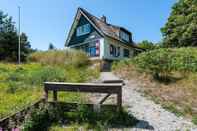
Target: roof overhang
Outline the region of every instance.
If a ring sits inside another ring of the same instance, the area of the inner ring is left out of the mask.
[[[90,22],[90,23],[99,33],[100,35],[104,37],[104,33],[91,21],[81,9],[82,8],[78,8],[77,13],[75,16],[74,21],[72,24],[71,28],[68,35],[65,45],[66,46],[70,46],[68,45],[70,41],[73,34],[74,34],[75,28],[76,28],[79,21],[82,15],[83,16]]]

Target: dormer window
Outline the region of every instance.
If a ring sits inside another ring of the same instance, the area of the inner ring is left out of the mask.
[[[90,33],[90,24],[86,24],[81,26],[80,25],[77,29],[77,31],[76,35],[79,36],[80,36]]]
[[[120,31],[120,38],[125,41],[129,42],[130,40],[130,35],[127,33],[123,31]]]

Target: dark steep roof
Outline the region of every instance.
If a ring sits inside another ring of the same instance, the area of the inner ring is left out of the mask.
[[[99,18],[93,15],[84,9],[82,8],[78,8],[78,12],[77,14],[80,13],[84,15],[85,15],[86,18],[95,26],[98,31],[102,36],[106,36],[116,40],[120,41],[126,45],[135,48],[141,49],[144,50],[136,45],[138,44],[136,44],[132,41],[132,38],[130,38],[131,40],[130,42],[127,42],[121,39],[119,35],[121,30],[125,31],[130,34],[131,37],[132,35],[132,33],[123,27],[118,26],[110,24],[107,22],[103,20],[101,19],[103,18]],[[66,44],[69,43],[70,37],[72,34],[71,30],[70,31],[68,37],[66,41]],[[71,28],[72,30],[72,28],[74,25],[74,23],[73,23]],[[77,15],[75,17],[75,19],[77,19]]]
[[[89,21],[90,19],[92,23],[93,22],[96,27],[105,35],[112,38],[120,41],[124,43],[127,43],[125,44],[131,46],[135,48],[139,48],[133,41],[129,42],[126,42],[122,40],[119,36],[119,34],[120,30],[124,30],[130,34],[132,35],[132,33],[128,31],[128,30],[123,27],[118,26],[110,24],[106,22],[105,22],[97,17],[89,13],[89,12],[82,8],[79,8],[79,10],[83,12],[89,19]]]
[[[79,8],[79,10],[81,10],[89,19],[89,21],[90,19],[92,23],[93,22],[96,27],[105,35],[114,39],[118,40],[122,42],[126,43],[128,42],[126,42],[121,39],[120,39],[119,35],[120,29],[124,29],[125,30],[129,33],[131,34],[130,32],[122,27],[117,26],[110,24],[106,22],[105,22],[97,17],[89,13],[89,12],[82,8]],[[127,43],[130,45],[132,43]]]
[[[104,22],[100,19],[97,17],[96,17],[85,10],[81,8],[78,8],[95,24],[105,35],[106,35],[110,36],[114,38],[119,39],[119,33],[118,35],[120,28],[117,26],[115,26]]]

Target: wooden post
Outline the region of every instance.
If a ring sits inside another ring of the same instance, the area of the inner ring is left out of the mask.
[[[48,90],[45,89],[44,92],[44,98],[47,103],[48,100]]]
[[[53,101],[56,102],[57,102],[57,91],[53,91]]]
[[[122,89],[121,87],[117,95],[117,102],[118,110],[120,110],[122,106]]]

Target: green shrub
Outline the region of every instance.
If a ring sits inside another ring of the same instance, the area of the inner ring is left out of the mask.
[[[29,117],[30,118],[27,118],[23,126],[23,130],[26,131],[47,131],[47,129],[50,123],[50,118],[48,112],[48,110],[46,109],[36,109],[32,111]]]
[[[58,50],[42,51],[36,52],[31,54],[28,58],[29,61],[32,62],[36,62],[47,65],[59,65],[74,66],[78,67],[83,66],[89,64],[89,60],[86,54],[83,52],[79,50],[74,50],[68,49],[70,50]]]
[[[120,61],[114,61],[112,65],[112,70],[114,70],[118,69],[122,67],[128,66],[132,63],[132,59],[124,59]]]
[[[184,48],[174,49],[166,48],[162,48],[160,49],[151,51],[143,53],[137,56],[133,61],[134,64],[141,70],[151,73],[156,77],[154,78],[167,78],[171,73],[176,71],[183,72],[196,72],[197,70],[197,49],[195,48]]]

